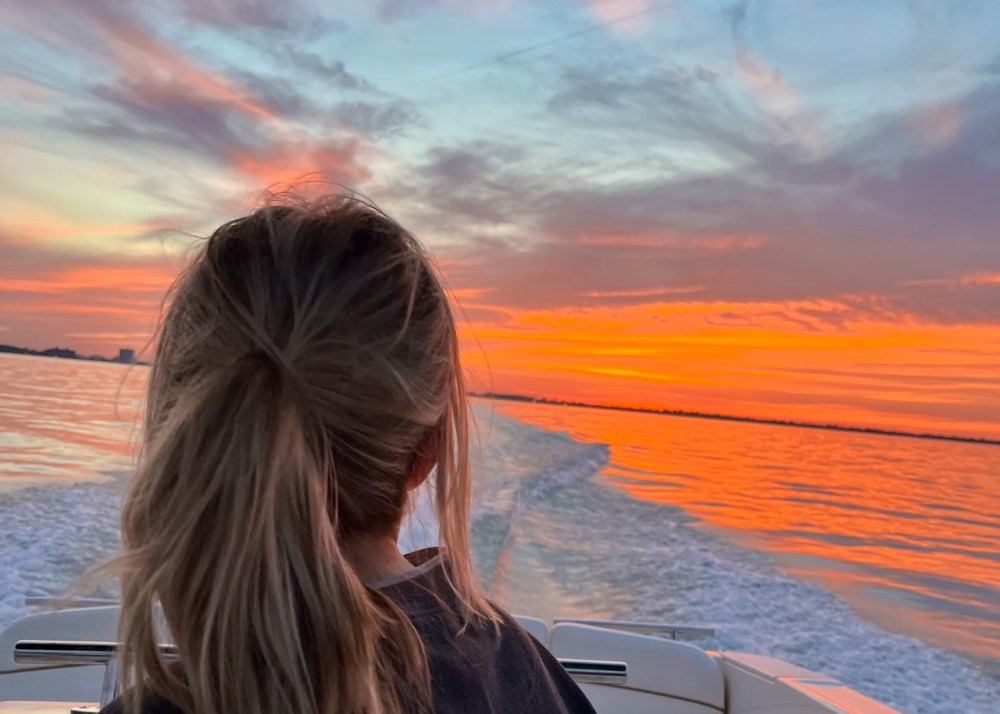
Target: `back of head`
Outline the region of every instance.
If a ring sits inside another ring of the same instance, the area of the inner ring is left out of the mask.
[[[435,496],[442,541],[449,554],[449,574],[467,618],[489,613],[476,590],[468,554],[467,530],[470,486],[466,408],[454,321],[444,292],[426,253],[409,233],[373,206],[355,198],[330,198],[318,203],[273,205],[222,226],[210,237],[175,286],[161,329],[150,383],[143,449],[123,514],[123,671],[131,675],[136,696],[153,689],[191,712],[393,712],[409,708],[402,691],[428,695],[427,667],[419,640],[403,614],[388,599],[365,587],[343,554],[344,540],[360,534],[386,535],[398,526],[406,501],[406,482],[418,457],[436,456]],[[182,661],[180,669],[167,668],[156,653],[155,603],[159,602]]]

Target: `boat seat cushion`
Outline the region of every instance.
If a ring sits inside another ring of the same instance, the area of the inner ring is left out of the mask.
[[[519,615],[515,615],[514,618],[524,629],[543,645],[548,645],[548,628],[544,621],[533,617]]]
[[[700,703],[721,711],[725,709],[725,682],[721,671],[712,658],[700,648],[687,644],[661,638],[572,623],[559,623],[549,633],[549,648],[557,657],[602,660],[625,661],[628,667],[628,677],[626,687],[678,698],[690,702]]]

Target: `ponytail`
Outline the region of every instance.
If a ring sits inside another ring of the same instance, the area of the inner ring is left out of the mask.
[[[412,692],[429,702],[427,668],[414,674],[400,663],[424,662],[421,643],[405,615],[385,597],[365,589],[339,548],[336,526],[326,514],[331,480],[320,476],[336,466],[312,446],[310,419],[299,408],[297,386],[279,362],[262,350],[249,353],[188,389],[147,445],[122,517],[125,550],[146,565],[123,577],[123,673],[144,672],[144,680],[130,681],[132,698],[141,697],[143,688],[158,692],[193,714],[227,714],[231,712],[358,712],[389,714],[417,709],[400,701],[400,692]],[[179,671],[171,670],[154,651],[156,636],[151,614],[158,597],[181,659]]]

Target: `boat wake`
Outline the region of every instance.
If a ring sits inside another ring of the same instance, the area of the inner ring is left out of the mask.
[[[984,713],[994,711],[1000,682],[968,660],[909,637],[889,633],[864,619],[827,591],[781,573],[766,554],[739,547],[713,534],[680,509],[635,500],[615,485],[604,470],[610,455],[607,445],[576,443],[564,434],[548,432],[495,415],[475,460],[476,492],[472,515],[472,555],[492,597],[515,612],[539,616],[660,621],[716,627],[717,638],[706,646],[772,655],[833,676],[854,688],[909,714]],[[118,525],[120,497],[127,475],[115,473],[102,483],[39,487],[0,495],[0,627],[27,613],[25,594],[58,594],[86,568],[112,554],[119,544]],[[400,537],[405,550],[438,542],[429,493],[420,493]]]

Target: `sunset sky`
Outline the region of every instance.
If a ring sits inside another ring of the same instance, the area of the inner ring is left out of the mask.
[[[310,174],[363,190],[429,243],[462,309],[465,355],[476,389],[625,405],[676,408],[1000,438],[1000,2],[777,0],[756,3],[635,0],[339,0],[34,0],[0,4],[0,342],[43,348],[59,345],[107,355],[148,342],[164,290],[197,235],[252,207],[262,188]]]

